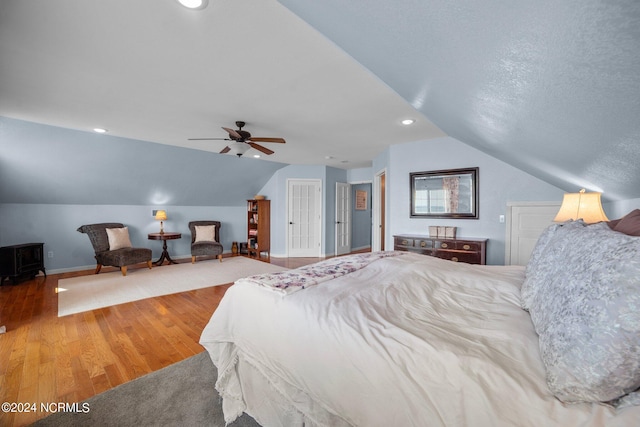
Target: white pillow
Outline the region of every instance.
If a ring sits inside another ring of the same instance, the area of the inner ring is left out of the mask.
[[[196,237],[194,243],[201,242],[215,242],[215,231],[216,225],[210,225],[208,226],[195,226]]]
[[[122,248],[128,248],[132,247],[130,240],[128,231],[128,227],[122,227],[120,228],[116,228],[106,229],[107,234],[109,243],[109,250],[114,250]]]

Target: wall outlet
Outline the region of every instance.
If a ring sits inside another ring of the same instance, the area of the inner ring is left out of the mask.
[[[504,223],[505,221],[505,215],[500,215],[499,217],[499,221],[500,223]]]
[[[54,255],[53,251],[48,251],[48,255],[47,253],[48,258],[53,258],[54,256]]]

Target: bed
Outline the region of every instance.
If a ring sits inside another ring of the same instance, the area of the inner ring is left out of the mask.
[[[528,267],[471,265],[403,252],[379,252],[336,258],[297,270],[242,279],[229,288],[200,339],[218,370],[217,390],[222,397],[226,423],[246,412],[264,426],[564,426],[640,426],[640,271],[640,238],[613,230],[605,223],[588,226],[580,221],[552,226],[542,234]],[[599,258],[614,246],[613,254],[595,269],[589,249]],[[600,330],[603,317],[614,315],[616,331]],[[574,282],[581,283],[575,310],[567,293],[575,292]],[[607,283],[623,281],[623,292],[612,291]],[[612,267],[613,256],[620,257],[623,268]],[[588,326],[574,329],[577,318]],[[587,244],[591,238],[598,242],[595,249]],[[614,356],[601,349],[608,346]],[[613,235],[611,244],[602,241]],[[586,374],[578,367],[588,365]],[[579,264],[573,270],[567,263]]]

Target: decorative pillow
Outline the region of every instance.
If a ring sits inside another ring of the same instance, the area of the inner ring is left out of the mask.
[[[609,226],[615,231],[623,233],[628,235],[635,236],[640,236],[640,209],[636,209],[619,219],[609,222]]]
[[[194,243],[201,242],[215,242],[215,231],[216,225],[210,225],[208,226],[195,226],[196,237],[195,238]]]
[[[530,314],[539,338],[541,354],[546,370],[547,383],[556,397],[565,402],[607,402],[620,398],[640,388],[640,238],[611,231],[605,222],[585,227],[559,227],[549,241],[527,279],[535,289],[528,302]]]
[[[525,269],[525,280],[521,288],[521,305],[524,310],[529,310],[530,303],[539,286],[542,286],[546,283],[537,276],[545,274],[547,258],[545,256],[548,244],[554,237],[559,228],[563,227],[567,228],[581,228],[587,225],[581,220],[576,221],[570,220],[561,224],[554,224],[550,226],[543,231],[538,239]]]
[[[109,250],[114,250],[122,248],[127,248],[132,247],[130,240],[128,231],[128,227],[123,227],[119,228],[106,228],[109,244]]]

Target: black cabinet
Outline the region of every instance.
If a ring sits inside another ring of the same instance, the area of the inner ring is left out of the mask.
[[[46,278],[46,273],[44,265],[43,248],[44,243],[28,243],[17,245],[0,247],[0,285],[8,278],[11,278],[13,283],[19,280],[30,279],[36,276],[41,270]]]

